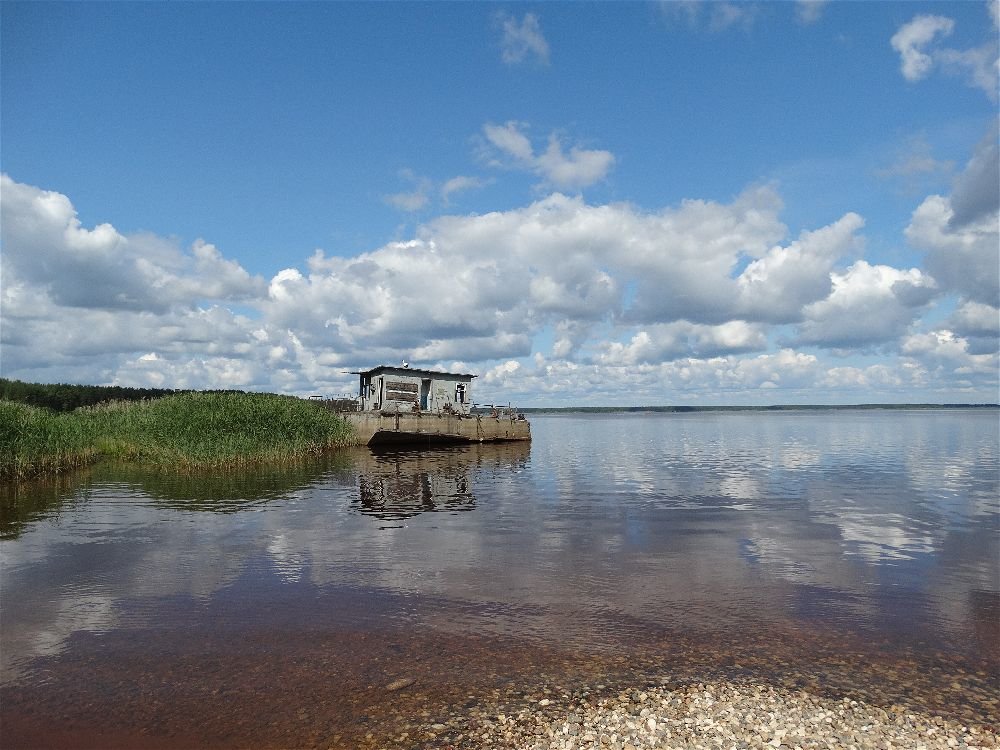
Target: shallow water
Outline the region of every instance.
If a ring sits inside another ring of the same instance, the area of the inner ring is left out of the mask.
[[[348,451],[294,467],[218,477],[166,477],[134,467],[98,467],[73,477],[6,490],[0,516],[3,612],[0,628],[0,702],[6,739],[27,745],[156,746],[318,746],[417,742],[402,729],[490,699],[515,700],[534,685],[732,675],[911,705],[994,722],[1000,657],[1000,507],[998,492],[1000,429],[995,409],[533,416],[533,444],[488,445],[413,452]],[[386,700],[385,686],[401,677],[415,682]]]

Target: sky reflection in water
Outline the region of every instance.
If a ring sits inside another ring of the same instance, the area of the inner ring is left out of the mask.
[[[76,481],[34,485],[3,505],[2,575],[5,605],[0,654],[5,682],[21,676],[34,658],[64,652],[73,633],[171,627],[168,602],[186,601],[184,618],[198,617],[198,605],[229,596],[264,613],[280,603],[304,631],[340,619],[344,625],[507,635],[583,648],[625,648],[635,627],[673,627],[691,631],[739,628],[745,621],[824,626],[932,641],[943,648],[995,651],[1000,597],[997,416],[994,410],[739,414],[535,416],[533,445],[474,446],[435,451],[374,453],[358,449],[302,466],[223,477],[162,477],[139,469],[100,467]],[[352,607],[313,607],[323,592],[351,590]]]

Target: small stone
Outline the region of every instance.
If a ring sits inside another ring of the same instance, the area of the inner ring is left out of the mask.
[[[412,678],[400,678],[391,682],[384,687],[387,692],[393,692],[401,690],[414,684],[415,680]]]

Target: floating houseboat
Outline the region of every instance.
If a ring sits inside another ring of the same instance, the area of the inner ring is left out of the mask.
[[[441,372],[410,367],[405,364],[396,367],[383,365],[367,370],[352,373],[359,376],[359,390],[355,410],[343,412],[343,416],[352,424],[362,443],[373,445],[396,443],[523,441],[531,439],[529,422],[513,408],[475,404],[472,397],[473,374]]]

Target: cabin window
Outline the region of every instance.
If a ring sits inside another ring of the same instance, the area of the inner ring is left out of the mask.
[[[465,404],[466,388],[465,384],[459,384],[456,386],[456,390],[455,401],[458,403]]]

